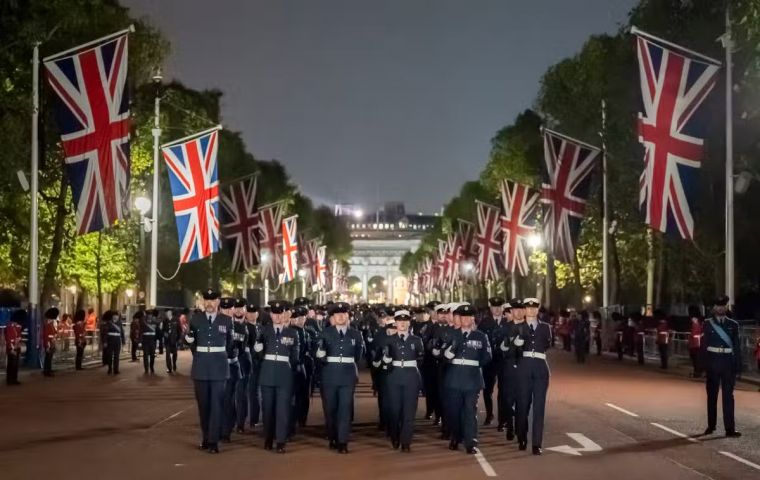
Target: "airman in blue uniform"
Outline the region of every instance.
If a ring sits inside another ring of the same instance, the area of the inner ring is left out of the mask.
[[[293,307],[291,323],[290,327],[296,331],[299,341],[299,365],[294,372],[294,406],[293,413],[291,417],[291,434],[295,431],[296,424],[301,427],[305,427],[307,420],[309,411],[310,395],[307,372],[307,365],[311,366],[311,338],[308,336],[304,327],[307,311],[306,307],[302,305]]]
[[[483,392],[484,403],[486,412],[486,417],[484,422],[484,426],[488,426],[492,424],[494,417],[494,411],[493,394],[496,384],[499,371],[499,362],[492,361],[483,368],[483,373],[485,386]],[[477,329],[485,333],[491,343],[492,351],[494,346],[493,338],[500,322],[504,300],[497,297],[493,297],[489,299],[489,312],[483,316],[477,326]],[[498,351],[493,354],[498,355]]]
[[[357,365],[364,353],[364,343],[359,331],[348,327],[348,315],[350,307],[347,303],[339,302],[333,304],[328,312],[334,325],[325,329],[320,340],[316,354],[317,359],[323,363],[322,376],[323,401],[325,402],[326,424],[330,448],[344,454],[348,453],[348,442],[351,429],[355,386],[358,381]]]
[[[516,327],[516,335],[512,344],[521,349],[521,357],[518,362],[517,370],[518,376],[517,416],[516,420],[517,434],[520,450],[527,450],[528,418],[531,408],[533,409],[532,426],[532,454],[541,456],[544,424],[545,407],[550,374],[545,352],[551,347],[551,328],[549,324],[538,320],[537,316],[540,304],[536,298],[525,298],[523,302],[526,313],[526,321]]]
[[[237,298],[234,302],[232,313],[233,323],[233,342],[235,353],[237,357],[238,373],[237,383],[234,388],[234,411],[235,415],[234,419],[237,433],[244,433],[245,421],[248,415],[249,400],[248,402],[249,383],[251,375],[252,366],[252,362],[250,342],[248,337],[249,333],[249,329],[245,319],[247,303],[245,299],[241,298]]]
[[[246,318],[247,336],[248,342],[247,349],[251,354],[251,368],[250,377],[248,381],[248,401],[249,405],[248,410],[249,425],[252,430],[259,423],[260,417],[261,404],[259,386],[259,375],[261,363],[259,356],[253,354],[253,350],[261,331],[261,327],[258,323],[259,307],[253,303],[246,306],[245,320]]]
[[[106,320],[106,324],[104,328],[107,345],[107,356],[108,374],[119,375],[119,363],[122,346],[125,340],[124,331],[121,321],[121,316],[116,312],[110,310],[104,314],[104,319]]]
[[[431,354],[436,360],[436,366],[437,370],[436,381],[438,389],[438,401],[439,415],[434,422],[434,425],[441,427],[441,439],[446,440],[450,440],[450,432],[447,403],[449,398],[445,382],[446,373],[449,366],[442,352],[449,346],[454,332],[452,316],[450,310],[450,304],[440,304],[435,307],[437,313],[438,321],[437,328],[435,328],[429,343],[427,347]]]
[[[426,406],[425,418],[429,420],[435,416],[435,424],[441,416],[440,401],[438,396],[437,367],[437,361],[428,348],[438,326],[438,319],[435,307],[441,302],[432,301],[425,305],[425,313],[427,320],[417,326],[414,334],[421,338],[425,347],[425,354],[420,371],[422,376],[423,386],[425,396]]]
[[[523,313],[524,309],[521,300],[515,298],[505,305],[505,317],[500,324],[494,349],[499,351],[501,367],[499,379],[499,423],[506,432],[506,439],[511,442],[515,437],[515,421],[516,401],[518,390],[518,382],[517,367],[519,356],[519,349],[512,343],[517,333],[517,326],[524,321]]]
[[[236,339],[235,324],[233,319],[232,331],[233,343],[233,355],[230,360],[229,365],[229,376],[225,384],[224,401],[224,417],[222,431],[220,438],[222,442],[229,442],[231,439],[231,433],[234,427],[236,419],[236,413],[235,394],[237,385],[240,378],[240,367],[238,359],[239,343]],[[233,298],[223,296],[220,300],[220,313],[232,318],[233,307],[235,302]]]
[[[737,376],[741,373],[742,364],[739,337],[739,324],[727,316],[728,297],[724,295],[716,299],[713,311],[713,316],[705,321],[703,325],[703,339],[701,343],[702,355],[705,361],[708,420],[708,426],[704,434],[709,435],[715,432],[717,421],[717,409],[718,391],[722,390],[722,401],[723,421],[727,437],[740,437],[741,433],[736,430],[734,411],[734,397],[733,393]]]
[[[395,325],[395,320],[393,317],[394,309],[391,307],[381,307],[378,312],[379,316],[379,323],[378,328],[374,333],[371,345],[372,351],[372,366],[375,372],[375,377],[374,381],[376,390],[379,416],[378,429],[388,432],[388,406],[386,396],[386,381],[389,367],[381,362],[383,349],[389,337],[396,334]]]
[[[454,326],[449,345],[443,353],[449,364],[445,380],[448,397],[447,404],[451,433],[449,448],[456,451],[460,443],[464,443],[467,454],[475,454],[478,440],[477,410],[479,393],[485,387],[482,370],[492,359],[491,347],[487,336],[482,332],[475,329],[474,321],[475,311],[474,307],[468,304],[460,304],[453,310]]]
[[[421,338],[410,333],[410,324],[411,316],[408,310],[402,310],[395,311],[394,317],[396,325],[397,334],[389,338],[385,345],[382,360],[385,364],[390,366],[390,371],[386,380],[389,410],[389,418],[391,442],[394,449],[401,447],[402,452],[409,452],[414,430],[414,425],[421,384],[420,366],[425,354],[424,346]]]
[[[190,320],[185,340],[190,346],[193,356],[191,371],[199,413],[202,436],[200,449],[215,453],[219,453],[218,442],[222,432],[225,382],[229,377],[229,365],[234,355],[232,334],[233,330],[232,319],[217,311],[219,303],[219,293],[209,288],[203,293],[204,303],[204,311],[194,313]]]
[[[164,340],[164,345],[166,349],[166,359],[167,373],[177,372],[177,362],[179,345],[182,335],[182,327],[174,313],[173,309],[166,309],[164,313],[165,317],[164,319],[162,332]]]
[[[254,350],[261,359],[261,367],[259,377],[262,399],[262,410],[265,441],[264,446],[265,450],[272,450],[275,439],[277,453],[285,453],[285,445],[288,439],[293,396],[293,370],[298,367],[300,349],[297,334],[293,329],[285,326],[287,305],[284,301],[272,301],[270,305],[272,324],[265,327],[254,346]]]
[[[156,347],[158,327],[157,310],[152,309],[146,311],[146,315],[142,318],[140,326],[141,341],[143,352],[143,356],[144,374],[155,374],[154,366],[156,354]]]

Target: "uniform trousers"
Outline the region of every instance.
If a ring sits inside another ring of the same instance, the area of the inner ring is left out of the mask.
[[[446,407],[448,411],[448,427],[450,431],[452,441],[464,443],[466,448],[476,447],[478,432],[477,415],[477,407],[480,390],[464,390],[448,388],[447,393]]]
[[[503,365],[499,377],[499,424],[504,425],[509,433],[514,431],[514,423],[516,402],[518,390],[518,378],[516,364],[512,361],[506,360]]]
[[[292,382],[282,386],[261,386],[262,402],[262,411],[265,441],[270,444],[274,438],[278,444],[284,444],[287,440],[289,431],[289,422],[292,406]]]
[[[19,356],[17,353],[10,353],[10,351],[7,353],[6,382],[9,385],[14,384],[18,382]]]
[[[258,370],[255,365],[252,369],[248,382],[249,425],[252,429],[260,421],[261,401],[259,387]]]
[[[107,344],[107,361],[108,369],[109,373],[119,373],[119,366],[121,350],[121,341],[109,341]]]
[[[195,395],[198,407],[203,442],[207,444],[217,444],[219,440],[221,432],[223,420],[223,406],[224,400],[225,380],[194,380]]]
[[[417,409],[419,397],[419,386],[418,382],[407,382],[405,383],[389,383],[388,388],[391,439],[399,442],[403,445],[410,445],[414,432],[415,417]]]
[[[726,432],[731,432],[735,431],[734,407],[734,397],[733,393],[735,384],[736,371],[733,362],[733,355],[729,354],[714,354],[708,353],[708,358],[706,364],[706,383],[707,397],[708,427],[714,429],[717,423],[717,412],[718,390],[720,389],[722,393],[722,408],[724,425]]]
[[[544,426],[545,407],[549,383],[549,373],[548,366],[544,359],[523,358],[518,368],[518,385],[516,427],[518,439],[523,442],[527,442],[528,426],[528,418],[531,408],[533,409],[533,416],[531,429],[532,433],[532,445],[540,447],[542,443]]]
[[[221,438],[229,438],[237,420],[236,405],[236,390],[240,376],[240,369],[239,362],[237,362],[229,365],[229,378],[226,380],[224,394],[224,419]]]
[[[485,384],[483,392],[486,416],[490,420],[493,416],[493,394],[496,383],[498,370],[498,366],[493,363],[490,363],[482,369]]]
[[[165,346],[166,348],[166,355],[165,359],[168,372],[169,371],[177,371],[177,364],[178,348],[176,343],[167,342]]]
[[[426,417],[434,414],[436,418],[440,418],[441,414],[440,407],[439,391],[437,381],[437,371],[435,361],[431,360],[426,360],[423,362],[422,375],[426,404]]]
[[[146,340],[143,340],[142,344],[143,348],[143,361],[144,369],[146,373],[149,371],[152,373],[154,372],[154,367],[156,352],[156,348],[155,341],[152,337]]]
[[[235,390],[235,399],[236,427],[239,429],[244,429],[245,421],[248,416],[249,408],[249,384],[251,376],[251,363],[241,359],[240,364],[240,373]]]
[[[83,358],[85,346],[84,342],[81,344],[76,345],[75,368],[75,369],[80,370],[82,369]]]
[[[351,429],[351,420],[353,409],[354,394],[355,386],[351,385],[323,385],[323,400],[325,404],[325,416],[328,438],[339,443],[348,443]]]

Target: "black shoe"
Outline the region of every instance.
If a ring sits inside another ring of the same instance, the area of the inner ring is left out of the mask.
[[[506,440],[509,441],[513,441],[515,437],[515,434],[513,429],[507,429],[506,436]]]
[[[278,443],[276,449],[276,453],[280,454],[284,454],[285,452],[285,444],[283,443]]]
[[[439,418],[435,418],[433,422],[433,426],[440,426],[441,424],[441,419]]]
[[[519,450],[523,451],[527,450],[527,441],[524,441],[520,440],[518,446]]]
[[[149,373],[147,369],[145,369],[144,374],[147,375]]]
[[[399,449],[400,443],[399,441],[394,439],[393,441],[392,439],[392,448],[395,450]]]
[[[111,375],[112,373],[113,372],[109,369],[107,372],[107,375]]]
[[[164,371],[168,374],[171,374],[172,372],[172,370],[170,369],[168,369]]]
[[[208,452],[211,454],[217,454],[219,453],[219,449],[217,444],[211,444],[213,445],[209,445]]]
[[[501,424],[501,423],[497,425],[497,430],[498,432],[502,432],[506,429],[505,428],[504,424]]]
[[[331,450],[336,450],[338,446],[336,441],[331,439],[332,440],[329,440],[328,448]]]
[[[710,435],[714,433],[715,432],[715,428],[713,427],[708,427],[704,432],[703,436],[704,435]]]
[[[201,443],[198,448],[200,449],[198,450],[208,450],[209,446],[208,445],[205,441]]]
[[[401,447],[401,451],[405,453],[409,453],[411,452],[410,445],[402,445]]]
[[[338,445],[338,453],[341,454],[348,454],[349,452],[346,442]]]
[[[265,440],[264,449],[266,450],[270,450],[270,452],[273,448],[273,444],[272,440],[267,440],[266,442]]]
[[[466,449],[466,453],[471,455],[473,454],[477,454],[478,452],[477,448],[475,447],[467,447]]]
[[[151,368],[150,373],[152,374],[150,375],[154,375],[155,374],[155,370]]]
[[[731,432],[726,432],[726,437],[731,438],[736,438],[741,437],[741,433],[737,431],[729,431]]]
[[[453,440],[449,443],[449,447],[447,447],[451,450],[458,450],[459,448],[459,443]]]
[[[533,446],[532,449],[532,454],[535,455],[541,455],[542,453],[542,448],[539,446]]]
[[[484,426],[490,426],[493,422],[493,415],[487,415],[487,416],[484,422]]]
[[[427,420],[431,420],[433,418],[433,414],[431,413],[426,413],[424,417]]]

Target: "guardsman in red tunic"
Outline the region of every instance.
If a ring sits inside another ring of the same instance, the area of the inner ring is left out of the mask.
[[[669,328],[664,312],[657,310],[654,313],[654,317],[658,322],[656,330],[657,336],[656,340],[660,356],[662,370],[668,368],[668,360]]]
[[[53,356],[56,349],[55,340],[57,336],[57,330],[55,326],[55,322],[58,318],[59,314],[59,310],[54,307],[47,309],[44,315],[45,323],[43,330],[43,337],[42,342],[45,353],[44,358],[44,362],[43,375],[49,377],[53,377],[52,362]]]
[[[75,312],[73,329],[76,349],[75,366],[75,370],[83,370],[82,366],[83,356],[86,344],[85,313],[85,311],[80,309]]]
[[[702,374],[702,359],[700,353],[703,330],[699,309],[695,306],[689,306],[689,315],[691,323],[690,330],[690,334],[688,343],[690,356],[693,367],[692,378],[701,378]]]
[[[25,318],[25,312],[22,310],[13,311],[9,322],[5,330],[6,352],[7,357],[6,380],[7,385],[20,385],[18,378],[19,361],[21,350],[22,336],[21,338],[22,328],[21,323]]]

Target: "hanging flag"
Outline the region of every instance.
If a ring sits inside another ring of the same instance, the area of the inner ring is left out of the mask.
[[[439,268],[438,273],[439,277],[437,282],[439,288],[445,290],[449,288],[450,271],[449,271],[448,250],[449,245],[447,240],[439,239],[438,242],[438,262]]]
[[[328,287],[327,278],[327,273],[328,268],[327,263],[327,255],[326,246],[322,245],[317,247],[317,261],[315,265],[315,274],[317,285],[320,290],[326,291]]]
[[[501,231],[499,227],[499,208],[476,200],[477,213],[478,221],[475,239],[478,251],[477,258],[478,278],[482,281],[494,280],[498,278],[501,246]]]
[[[65,167],[72,188],[73,200],[76,208],[77,232],[81,234],[101,230],[128,216],[130,207],[130,116],[127,86],[128,29],[44,59],[48,82],[57,95],[57,117],[65,159]]]
[[[501,218],[501,229],[503,237],[503,253],[505,270],[513,274],[517,271],[522,276],[526,276],[528,272],[528,264],[526,250],[526,244],[529,236],[535,232],[535,217],[539,195],[539,192],[519,183],[504,180],[501,185],[501,191],[503,211]]]
[[[215,128],[163,145],[161,149],[168,170],[180,247],[180,263],[187,263],[204,258],[219,250],[220,239],[219,224],[219,187],[217,167],[218,132],[221,127]]]
[[[310,286],[316,284],[316,278],[315,274],[317,258],[317,252],[316,250],[318,246],[316,240],[306,241],[303,235],[299,234],[298,236],[299,254],[299,266],[304,272],[304,280]]]
[[[282,224],[282,248],[283,274],[282,281],[283,283],[295,280],[298,272],[298,252],[297,229],[297,214],[283,219]]]
[[[257,176],[253,176],[231,185],[221,191],[221,203],[223,208],[222,225],[223,236],[233,253],[231,269],[236,272],[247,272],[259,263],[259,216],[256,204]]]
[[[556,259],[565,263],[573,263],[575,259],[575,246],[585,212],[590,183],[590,174],[596,166],[596,159],[601,151],[597,148],[550,130],[543,128],[545,167],[545,180],[542,185],[541,202],[546,205],[544,220],[544,234],[550,250]]]
[[[259,229],[258,227],[261,268],[261,272],[262,278],[274,279],[279,278],[283,268],[282,259],[282,234],[281,227],[283,211],[283,206],[282,202],[275,203],[260,207],[259,212]]]
[[[459,279],[460,263],[462,257],[461,252],[460,237],[456,234],[449,234],[447,238],[446,258],[448,278],[447,279],[447,284],[449,287],[453,287]]]
[[[703,138],[695,135],[696,122],[692,120],[696,111],[713,88],[721,64],[717,61],[649,35],[634,28],[632,31],[636,36],[644,114],[639,114],[639,141],[645,148],[645,167],[640,178],[639,202],[645,213],[645,221],[648,226],[662,232],[678,232],[683,239],[694,239],[694,222],[690,205],[696,189],[696,179],[704,154]]]
[[[457,219],[458,227],[458,234],[460,241],[462,259],[474,259],[477,254],[476,244],[474,240],[475,234],[475,225],[471,222],[461,219]]]

